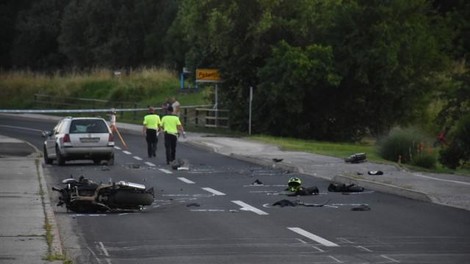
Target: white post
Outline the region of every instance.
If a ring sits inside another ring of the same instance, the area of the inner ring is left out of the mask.
[[[252,115],[252,108],[253,92],[253,88],[254,87],[250,86],[249,103],[249,135],[251,135],[251,131]]]

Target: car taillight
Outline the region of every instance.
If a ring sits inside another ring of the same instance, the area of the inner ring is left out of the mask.
[[[70,143],[71,142],[69,134],[65,134],[63,138],[63,143]]]
[[[108,141],[111,142],[115,141],[114,140],[114,137],[112,133],[109,133]]]

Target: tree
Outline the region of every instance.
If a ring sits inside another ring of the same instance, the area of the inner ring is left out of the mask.
[[[67,1],[53,0],[42,0],[34,2],[30,9],[20,12],[16,25],[17,33],[12,50],[12,63],[14,67],[23,68],[28,68],[38,70],[47,70],[61,68],[66,58],[59,52],[57,38],[60,33],[60,22],[62,18],[62,11],[67,3]]]
[[[71,61],[73,66],[80,68],[88,68],[98,66],[114,68],[129,68],[147,65],[151,66],[163,64],[164,57],[163,40],[172,21],[172,15],[176,13],[177,4],[173,1],[169,0],[152,1],[148,0],[106,0],[98,1],[88,0],[78,1],[72,0],[70,4],[66,7],[65,14],[62,24],[62,33],[60,37],[61,49]]]

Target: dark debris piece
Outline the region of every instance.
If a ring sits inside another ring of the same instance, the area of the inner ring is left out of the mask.
[[[351,211],[369,211],[372,209],[367,205],[363,205],[365,204],[355,207],[351,208]]]
[[[355,154],[348,156],[350,157],[345,158],[345,162],[350,163],[358,163],[367,162],[366,153],[355,153]]]
[[[273,206],[278,206],[283,207],[290,206],[294,207],[298,205],[298,203],[297,202],[293,202],[289,200],[285,199],[278,201],[274,203],[273,202]]]
[[[262,183],[259,179],[257,179],[251,184],[254,185],[263,185],[263,181]]]
[[[342,193],[351,192],[363,192],[364,190],[364,188],[355,184],[349,184],[349,185],[337,183],[330,183],[330,185],[328,187],[328,191],[331,192],[344,192]]]

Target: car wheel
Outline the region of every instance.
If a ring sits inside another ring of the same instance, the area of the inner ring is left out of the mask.
[[[56,145],[56,153],[58,165],[62,166],[65,165],[65,159],[63,155],[61,153],[58,147]]]
[[[48,157],[48,155],[46,147],[44,146],[43,154],[44,156],[44,160],[45,164],[49,164],[49,165],[53,163],[53,160]]]

